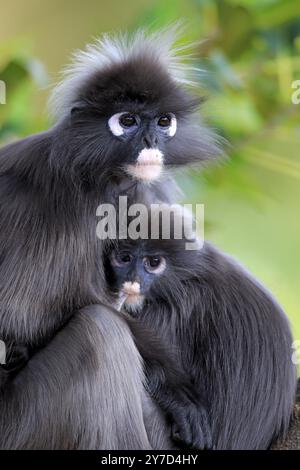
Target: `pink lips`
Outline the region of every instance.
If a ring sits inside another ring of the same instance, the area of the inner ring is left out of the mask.
[[[163,164],[163,155],[159,149],[151,148],[150,149],[144,148],[140,153],[137,159],[136,165],[128,165],[127,169],[128,173],[136,178],[144,180],[149,181],[157,179],[160,175],[162,170]]]

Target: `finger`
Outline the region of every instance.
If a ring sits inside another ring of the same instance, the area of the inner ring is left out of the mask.
[[[188,446],[192,446],[192,432],[190,424],[185,421],[186,420],[180,420],[182,421],[178,421],[172,425],[172,437],[176,442],[180,442]]]

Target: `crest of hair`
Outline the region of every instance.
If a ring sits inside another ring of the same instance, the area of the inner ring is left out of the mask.
[[[155,32],[150,32],[144,29],[140,29],[132,34],[124,34],[120,33],[115,35],[104,34],[92,44],[87,45],[85,49],[74,52],[71,63],[62,72],[62,78],[53,90],[49,102],[49,110],[53,117],[60,118],[66,115],[76,100],[81,88],[100,72],[106,69],[140,57],[149,57],[162,65],[176,82],[186,85],[193,85],[192,72],[196,69],[187,62],[192,57],[186,52],[191,48],[191,44],[180,46],[176,44],[182,32],[181,24],[176,24],[171,27]]]

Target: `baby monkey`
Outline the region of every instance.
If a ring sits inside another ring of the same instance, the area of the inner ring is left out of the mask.
[[[107,253],[105,264],[107,282],[119,305],[126,311],[160,336],[165,344],[172,347],[175,360],[194,387],[199,399],[199,406],[206,409],[212,436],[212,448],[217,449],[267,449],[276,438],[286,434],[292,414],[296,389],[296,371],[291,359],[292,345],[292,335],[286,315],[267,290],[234,261],[206,242],[201,249],[189,251],[185,249],[187,240],[171,238],[167,240],[121,240]]]

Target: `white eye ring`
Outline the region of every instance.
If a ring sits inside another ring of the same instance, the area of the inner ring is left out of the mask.
[[[175,116],[176,115],[170,114],[171,116],[171,124],[168,131],[169,136],[172,137],[174,136],[177,130],[177,120]]]
[[[125,132],[124,128],[121,125],[119,121],[120,117],[124,114],[128,114],[125,112],[120,112],[122,113],[117,113],[112,116],[108,121],[108,124],[111,131],[113,135],[118,136],[120,136],[124,134]]]
[[[174,114],[172,113],[166,113],[165,115],[161,115],[158,120],[158,126],[162,132],[171,137],[173,137],[175,134],[177,130],[177,120]],[[162,125],[161,126],[160,121],[163,117],[167,117],[169,120],[169,125]]]
[[[158,257],[160,261],[159,264],[155,267],[151,267],[151,265],[149,263],[149,258],[152,258],[150,257],[145,257],[143,261],[145,269],[149,274],[154,274],[156,275],[161,274],[165,271],[166,267],[166,259],[162,256],[157,256],[157,259]]]

